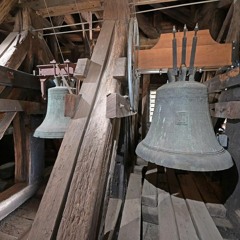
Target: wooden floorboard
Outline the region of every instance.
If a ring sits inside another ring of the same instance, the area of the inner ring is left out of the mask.
[[[142,180],[140,175],[132,173],[130,176],[129,182],[126,195],[121,223],[118,238],[118,240],[140,240],[141,228],[140,230],[141,222],[141,199],[142,185],[141,180]]]
[[[198,191],[196,186],[193,181],[193,180],[189,174],[180,174],[179,173],[178,178],[180,182],[181,188],[186,199],[187,205],[191,214],[192,219],[196,230],[198,235],[201,240],[222,240],[222,238],[205,205]]]
[[[177,226],[178,227],[179,239],[184,240],[196,240],[200,239],[198,237],[193,223],[185,200],[180,187],[174,170],[170,169],[167,169],[167,177],[172,201],[173,207],[175,214]]]

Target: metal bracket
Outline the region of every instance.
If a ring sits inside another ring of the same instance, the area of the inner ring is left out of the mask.
[[[67,85],[66,80],[66,78],[72,78],[76,67],[76,63],[72,63],[68,60],[66,60],[63,64],[59,64],[54,60],[50,62],[50,64],[41,65],[37,65],[39,72],[38,76],[40,79],[41,87],[41,91],[43,99],[46,99],[46,80],[50,78],[51,77],[55,77],[59,76],[62,77],[63,80],[66,85]]]

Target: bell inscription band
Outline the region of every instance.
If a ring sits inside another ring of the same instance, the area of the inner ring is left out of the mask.
[[[65,99],[65,95],[69,92],[68,91],[67,87],[54,87],[48,89],[48,100],[46,117],[45,118],[41,125],[38,127],[34,133],[34,137],[42,138],[57,139],[63,138],[66,130],[67,129],[70,118],[64,116]]]
[[[207,99],[207,87],[200,83],[193,81],[179,81],[163,85],[157,90],[156,101],[152,122],[147,136],[138,145],[136,151],[137,155],[146,160],[157,164],[163,166],[176,169],[180,169],[192,171],[214,171],[223,170],[229,168],[233,165],[232,159],[230,155],[218,142],[215,136],[210,118]]]

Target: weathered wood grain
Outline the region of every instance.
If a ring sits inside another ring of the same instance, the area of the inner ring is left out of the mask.
[[[159,221],[158,219],[159,225],[159,239],[172,240],[179,240],[178,230],[177,228],[175,216],[173,207],[170,195],[169,193],[161,189],[158,189],[158,215]]]
[[[239,17],[240,13],[240,2],[238,1],[234,1],[233,4],[233,12],[231,21],[227,36],[226,38],[226,42],[239,41],[240,27]]]
[[[178,175],[178,178],[180,182],[181,188],[186,199],[187,205],[191,214],[192,219],[195,226],[195,228],[200,239],[205,240],[221,240],[223,239],[212,219],[195,185],[190,175]]]
[[[181,190],[179,183],[175,174],[174,170],[170,169],[167,169],[167,175],[169,187],[171,195],[171,198],[176,219],[177,227],[178,227],[179,239],[190,240],[197,240],[199,239],[196,232],[194,225],[192,221],[191,216]]]
[[[117,199],[111,198],[109,200],[108,209],[107,207],[107,212],[105,220],[104,235],[104,239],[112,239],[113,235],[116,230],[116,225],[119,217],[122,204],[122,200],[121,199]]]
[[[240,85],[240,68],[238,67],[235,68],[222,74],[217,75],[211,79],[203,83],[208,87],[208,93],[212,93],[221,91],[227,88],[238,86]]]
[[[213,117],[221,118],[236,119],[240,119],[240,101],[231,101],[229,102],[220,102],[212,104],[209,105],[210,109],[210,115]]]
[[[142,204],[148,206],[153,207],[157,207],[158,201],[157,187],[158,177],[158,172],[157,167],[155,164],[149,163],[148,169],[145,175],[144,182],[143,180],[142,198]]]
[[[14,69],[9,68],[2,66],[0,66],[0,85],[4,86],[15,87],[24,88],[29,89],[40,90],[40,83],[38,79],[39,78],[35,76],[24,72],[14,70]]]
[[[5,131],[7,130],[15,116],[17,112],[11,112],[7,113],[0,113],[0,141],[4,135]]]
[[[29,176],[28,171],[29,163],[29,159],[27,154],[29,149],[27,149],[26,138],[26,137],[25,133],[26,129],[24,121],[26,116],[22,113],[18,113],[15,117],[13,121],[13,126],[14,132],[13,130],[14,143],[15,163],[15,182],[25,182],[28,178]]]
[[[2,23],[9,13],[10,11],[14,6],[17,2],[17,0],[5,0],[1,1],[0,19],[0,23]]]
[[[110,140],[111,136],[112,126],[110,120],[105,118],[106,100],[107,92],[117,91],[118,87],[117,80],[113,80],[113,69],[114,59],[120,56],[123,50],[125,41],[125,26],[120,21],[115,28],[112,49],[108,59],[109,61],[105,69],[98,95],[86,132],[79,154],[77,163],[70,189],[65,209],[63,215],[58,234],[56,239],[62,239],[66,238],[73,239],[77,238],[82,239],[95,239],[97,232],[97,226],[99,218],[101,202],[102,202],[104,194],[104,187],[106,180],[106,175],[109,163],[107,156],[112,144]]]
[[[140,236],[141,230],[140,231],[141,217],[141,190],[142,186],[141,181],[141,176],[137,174],[132,173],[130,176],[126,195],[121,223],[119,231],[118,240],[140,240]]]
[[[152,224],[147,222],[143,222],[142,225],[142,239],[145,240],[159,240],[158,233],[158,226],[156,224]]]
[[[110,93],[107,97],[106,116],[108,118],[120,118],[130,116],[134,114],[130,109],[130,104],[129,100],[127,96],[123,96],[117,93]]]
[[[200,173],[193,173],[192,176],[196,185],[199,190],[209,212],[212,217],[220,217],[225,218],[226,216],[227,209],[225,207],[217,197],[214,191],[209,185],[205,177]]]
[[[23,1],[24,5],[28,6],[38,11],[38,13],[44,17],[48,17],[48,11],[50,14],[50,16],[58,16],[70,14],[77,13],[80,11],[97,11],[102,10],[102,5],[100,0],[89,0],[91,1],[83,0],[76,1],[72,0],[68,1],[64,0],[56,1],[57,0],[51,1],[47,0],[46,2],[48,9],[46,9],[46,7],[43,1],[37,3],[37,5],[35,1],[29,1],[25,0]]]
[[[198,67],[210,68],[219,66],[232,65],[232,44],[219,44],[212,39],[210,35],[208,30],[200,30],[198,33],[198,40],[196,54],[195,62],[195,66]],[[172,48],[171,44],[172,38],[172,34],[162,34],[157,44],[153,48],[139,51],[138,69],[142,70],[149,69],[172,68]],[[181,55],[182,45],[181,40],[184,32],[176,32],[177,46],[177,65],[180,66],[181,62]],[[186,54],[186,65],[189,66],[191,49],[191,41],[187,41]],[[194,32],[190,30],[187,34],[187,39],[192,39]],[[220,51],[221,53],[218,58],[215,57]]]
[[[93,104],[95,100],[97,91],[99,87],[99,83],[101,79],[102,72],[105,64],[114,26],[114,21],[108,21],[103,24],[103,27],[93,53],[88,74],[81,88],[80,93],[82,96],[79,103],[79,107],[76,112],[75,119],[71,120],[63,141],[51,175],[36,216],[33,226],[29,234],[29,239],[34,238],[34,236],[38,236],[39,240],[51,239],[53,234],[56,234],[59,222],[62,220],[59,218],[64,207],[66,198],[69,188],[79,152],[81,143],[83,139],[86,127],[89,121],[89,116],[93,109]]]

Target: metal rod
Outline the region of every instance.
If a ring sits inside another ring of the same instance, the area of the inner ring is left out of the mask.
[[[138,11],[133,14],[136,14],[150,12],[161,10],[176,8],[187,6],[202,4],[214,2],[217,2],[221,0],[208,0],[206,1],[195,2],[189,3],[181,4],[170,6],[163,7],[151,9],[148,10]]]
[[[197,42],[197,38],[198,24],[196,24],[194,31],[195,31],[194,36],[192,42],[192,47],[190,59],[189,71],[189,75],[192,75],[194,72],[194,67],[195,57]]]
[[[78,23],[65,25],[57,26],[50,27],[38,29],[34,29],[31,31],[36,31],[51,30],[61,28],[75,26],[89,24],[89,22],[86,22],[82,23]],[[98,23],[103,22],[103,20],[100,20],[96,21],[91,22],[93,23]]]
[[[132,80],[133,82],[132,76],[133,72],[132,71],[132,46],[134,35],[133,37],[134,31],[133,33],[134,25],[134,20],[135,19],[131,18],[129,24],[128,40],[127,47],[127,60],[128,62],[127,73],[129,96],[130,103],[131,109],[134,113],[134,104],[133,89],[133,85]]]
[[[175,33],[176,35],[176,29],[174,25],[173,28],[173,33],[172,48],[173,50],[172,55],[173,53],[172,57],[173,61],[173,73],[176,77],[177,73],[177,44],[176,37]]]
[[[182,41],[182,60],[181,65],[184,65],[185,67],[186,63],[186,52],[187,38],[186,36],[187,28],[185,23],[184,28],[184,35]]]
[[[65,34],[79,32],[88,31],[93,30],[94,32],[94,30],[98,31],[101,29],[97,28],[92,28],[90,29],[86,29],[82,30],[84,29],[78,30],[74,30],[61,32],[51,33],[43,34],[43,36],[47,36],[56,35]]]

